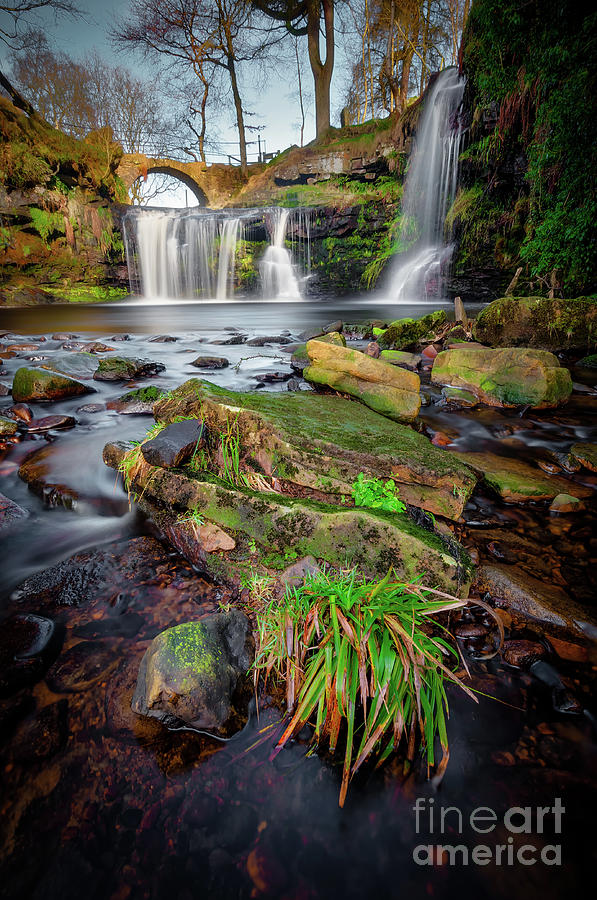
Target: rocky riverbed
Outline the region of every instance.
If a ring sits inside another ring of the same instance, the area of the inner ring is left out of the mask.
[[[3,873],[9,896],[74,896],[84,890],[100,897],[194,896],[200,882],[208,896],[320,897],[388,895],[397,883],[416,897],[425,895],[428,876],[412,862],[417,843],[413,799],[435,794],[421,763],[406,775],[399,759],[356,780],[344,812],[337,810],[338,770],[328,757],[306,756],[311,735],[306,731],[274,759],[270,752],[280,731],[278,697],[261,693],[258,711],[249,691],[235,693],[224,727],[211,737],[188,729],[172,730],[131,708],[142,658],[156,636],[190,621],[211,622],[238,609],[252,622],[260,588],[294,578],[310,565],[356,566],[380,578],[391,564],[405,580],[420,574],[456,594],[487,599],[507,629],[502,654],[486,662],[496,630],[484,611],[470,607],[450,623],[477,688],[485,694],[473,711],[466,698],[451,695],[451,760],[439,794],[442,804],[461,808],[551,805],[557,795],[566,807],[563,868],[502,869],[499,889],[492,881],[493,866],[474,869],[476,886],[486,896],[528,896],[529,886],[551,897],[579,887],[592,850],[583,815],[595,791],[588,775],[596,755],[591,702],[595,657],[595,465],[597,377],[586,346],[516,348],[514,363],[504,358],[499,339],[478,333],[468,321],[447,323],[443,313],[423,324],[333,321],[324,329],[224,328],[182,333],[4,333],[0,340],[0,475],[3,578],[0,678],[5,786]],[[408,509],[399,517],[353,505],[350,488],[360,474],[394,480]],[[206,438],[231,428],[239,442],[238,469],[245,482],[222,481],[223,446]],[[136,449],[156,423],[165,437],[180,419],[204,422],[205,430]],[[441,865],[434,873],[447,897],[465,883],[463,870]],[[467,377],[460,357],[469,352],[487,377]],[[129,497],[112,465],[128,474]],[[122,466],[134,452],[136,469]]]

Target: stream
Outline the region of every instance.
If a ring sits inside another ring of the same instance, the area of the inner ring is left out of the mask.
[[[218,610],[228,601],[226,591],[205,581],[185,560],[159,542],[101,457],[107,441],[141,439],[153,422],[151,416],[123,415],[106,406],[132,388],[150,384],[169,390],[191,377],[203,377],[233,390],[286,390],[291,376],[289,342],[296,343],[302,330],[332,322],[421,315],[431,308],[333,300],[329,302],[126,303],[0,310],[0,382],[8,386],[17,368],[71,352],[63,345],[98,340],[115,349],[99,354],[150,359],[166,366],[157,376],[134,383],[87,381],[97,392],[49,404],[29,403],[34,416],[74,415],[75,427],[19,435],[0,450],[0,492],[28,511],[27,523],[3,538],[0,613],[6,630],[14,613],[46,615],[57,623],[47,675],[0,698],[3,850],[0,865],[4,896],[12,898],[181,898],[369,898],[428,897],[555,898],[584,888],[594,871],[594,840],[587,823],[597,792],[590,775],[597,762],[593,707],[594,670],[589,664],[548,657],[565,684],[559,694],[538,676],[496,658],[484,661],[475,640],[463,642],[479,703],[451,691],[450,762],[440,786],[428,781],[422,761],[406,772],[398,758],[378,770],[364,770],[352,784],[344,810],[337,808],[340,768],[327,756],[310,753],[308,728],[273,759],[272,750],[279,732],[279,708],[265,690],[250,705],[249,719],[227,743],[189,732],[170,732],[131,713],[130,700],[140,659],[154,635],[171,625]],[[455,527],[456,536],[483,561],[520,567],[545,584],[561,586],[579,604],[594,605],[597,594],[595,516],[596,475],[583,471],[566,476],[587,490],[586,511],[567,516],[550,515],[547,503],[509,505],[478,487]],[[420,416],[428,436],[441,435],[451,451],[491,453],[548,467],[576,441],[597,441],[597,372],[572,369],[575,392],[562,410],[451,409],[425,376],[422,389],[427,401]],[[43,445],[51,448],[44,479],[57,489],[32,491],[17,475],[20,464]],[[450,854],[416,848],[440,845],[489,846],[492,858],[450,865]],[[529,830],[508,828],[503,817],[511,807],[529,807]],[[197,355],[226,356],[229,367],[207,373],[190,365]],[[474,828],[469,816],[480,807],[494,812],[497,824],[489,834]],[[537,820],[536,806],[558,808],[564,806],[560,831],[552,812]],[[263,347],[228,342],[240,336],[274,338]],[[13,404],[10,395],[0,398],[0,415]],[[501,861],[496,861],[495,845],[504,845]]]

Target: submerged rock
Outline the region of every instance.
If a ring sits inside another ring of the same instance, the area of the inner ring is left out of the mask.
[[[0,696],[8,696],[25,685],[34,683],[41,678],[59,647],[54,622],[42,616],[31,614],[16,614],[3,621],[0,630]]]
[[[220,730],[230,717],[233,696],[240,679],[246,674],[251,663],[252,653],[249,622],[243,613],[234,609],[227,613],[220,613],[198,621],[180,624],[157,635],[143,657],[131,708],[138,714],[156,718],[168,726],[175,727],[185,724],[198,729]]]
[[[191,456],[194,451],[204,443],[205,427],[203,422],[196,419],[188,419],[186,420],[168,425],[155,437],[143,443],[141,449],[144,458],[150,465],[165,468],[175,467],[180,465]]]
[[[520,346],[553,350],[573,350],[580,351],[593,348],[597,342],[597,300],[588,298],[568,299],[552,299],[533,297],[518,299],[506,297],[495,300],[480,312],[474,324],[473,331],[476,340],[495,347],[509,347]]]
[[[27,511],[22,508],[17,504],[1,493],[0,494],[0,534],[6,533],[11,528],[20,521],[25,520],[28,516]]]
[[[567,400],[572,391],[572,382],[569,370],[561,367],[556,357],[547,351],[509,348],[498,350],[463,347],[459,349],[443,351],[434,360],[431,378],[432,382],[467,389],[474,393],[479,400],[488,405],[501,407],[530,406],[537,408],[555,407]]]
[[[358,351],[316,340],[307,342],[307,350],[311,363],[303,372],[305,378],[312,383],[326,386],[355,397],[377,412],[397,421],[413,421],[417,416],[421,406],[419,377],[415,374],[393,366]]]
[[[158,420],[171,421],[179,416],[204,416],[207,426],[225,432],[231,418],[236,418],[245,464],[268,476],[274,472],[280,481],[337,495],[349,495],[360,472],[372,478],[393,478],[404,501],[439,515],[458,518],[477,480],[472,469],[454,454],[435,448],[426,437],[407,426],[393,422],[362,405],[336,396],[316,394],[312,392],[290,392],[286,394],[237,393],[192,378],[171,393],[171,398],[156,403],[155,414]]]
[[[421,340],[432,336],[446,321],[445,311],[440,310],[428,314],[419,319],[403,318],[391,322],[388,328],[379,333],[377,339],[381,349],[404,350]]]
[[[91,387],[71,377],[41,368],[34,368],[22,367],[15,373],[12,390],[13,400],[18,401],[54,401],[73,396],[76,396],[95,391]]]
[[[101,359],[98,367],[93,376],[94,380],[109,381],[130,381],[140,377],[149,377],[165,371],[165,365],[151,360],[146,360],[134,358],[118,357],[110,357],[112,358]]]
[[[41,496],[49,506],[63,506],[67,508],[72,508],[80,496],[75,489],[62,482],[55,472],[53,464],[56,453],[58,452],[53,444],[45,445],[28,456],[20,466],[18,472],[20,478],[27,483],[32,491]]]

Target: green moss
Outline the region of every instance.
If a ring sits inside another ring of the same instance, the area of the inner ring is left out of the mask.
[[[446,321],[446,314],[442,309],[428,314],[417,320],[409,318],[398,319],[390,323],[389,327],[378,336],[379,346],[383,349],[403,350],[422,339],[433,335]]]
[[[517,298],[505,297],[494,301],[482,310],[475,321],[474,330],[475,338],[481,342],[500,347],[522,346],[552,350],[582,350],[597,346],[597,300],[589,298],[565,299],[551,299],[540,297]]]

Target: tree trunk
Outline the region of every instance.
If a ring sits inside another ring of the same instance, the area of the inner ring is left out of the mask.
[[[241,167],[241,171],[244,177],[248,175],[247,153],[246,146],[246,139],[242,103],[239,91],[235,67],[234,59],[228,56],[228,68],[230,75],[231,84],[236,114],[238,132],[239,134],[239,151]]]
[[[314,79],[316,118],[316,136],[320,137],[330,126],[330,86],[334,63],[334,13],[333,0],[308,0],[307,27],[309,57]],[[322,10],[323,12],[326,49],[326,62],[322,62],[319,45],[319,29]]]
[[[9,95],[12,102],[15,106],[25,112],[29,117],[39,117],[39,115],[33,107],[14,87],[2,72],[0,72],[0,84],[6,91]]]

